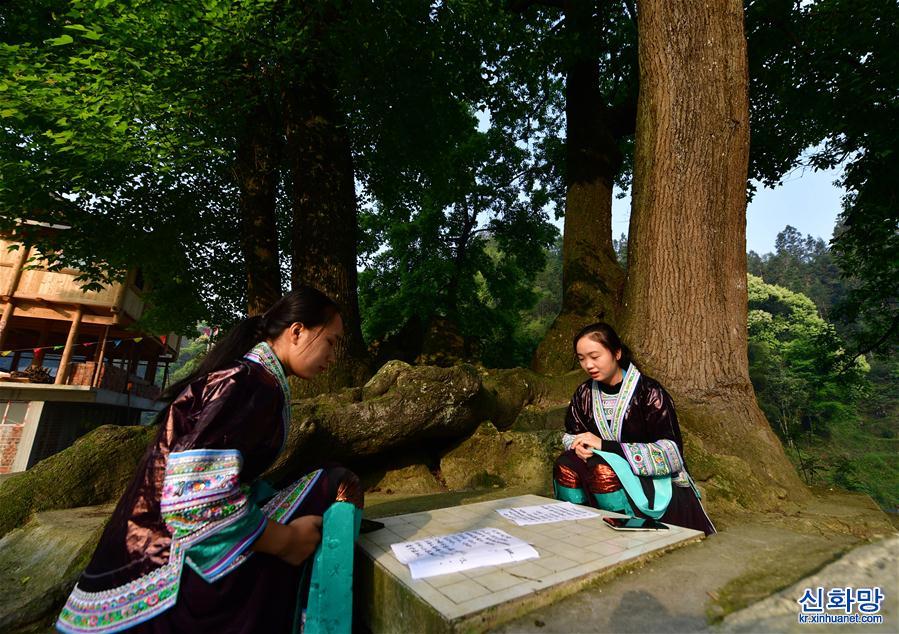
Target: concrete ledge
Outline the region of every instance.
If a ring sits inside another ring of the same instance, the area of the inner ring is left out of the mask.
[[[94,403],[126,407],[137,410],[159,411],[166,405],[158,401],[136,396],[130,397],[126,394],[104,389],[78,385],[25,384],[0,382],[0,400],[33,401]]]
[[[701,540],[703,533],[678,527],[662,532],[621,532],[613,530],[597,519],[519,527],[498,515],[495,509],[548,503],[554,501],[534,494],[381,519],[384,529],[360,537],[357,567],[356,594],[357,616],[375,633],[426,632],[431,633],[482,632],[575,592],[601,577],[673,548]],[[397,560],[390,549],[392,543],[489,526],[497,527],[532,544],[540,554],[540,558],[503,566],[487,567],[413,581],[407,567]]]

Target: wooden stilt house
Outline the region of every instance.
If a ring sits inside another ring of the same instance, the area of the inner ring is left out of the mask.
[[[125,282],[106,285],[100,290],[83,291],[76,279],[80,273],[76,270],[49,271],[43,264],[40,254],[16,242],[13,236],[0,236],[0,427],[0,474],[22,470],[70,445],[78,437],[102,424],[138,424],[144,412],[161,409],[157,399],[167,379],[168,364],[177,358],[181,338],[175,335],[140,332],[133,327],[144,310],[140,270],[129,271]]]

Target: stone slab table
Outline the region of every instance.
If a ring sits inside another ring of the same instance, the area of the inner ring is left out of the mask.
[[[664,531],[626,532],[612,530],[599,517],[620,515],[603,510],[598,518],[519,527],[499,515],[496,509],[552,503],[556,500],[534,495],[525,495],[472,504],[378,519],[386,528],[360,536],[357,554],[355,593],[356,616],[375,634],[399,633],[436,634],[463,632],[481,632],[578,591],[587,584],[613,571],[675,547],[700,540],[702,532],[673,526]],[[397,561],[390,548],[390,544],[484,527],[499,528],[533,545],[540,554],[539,558],[499,566],[485,567],[413,581],[407,566]]]

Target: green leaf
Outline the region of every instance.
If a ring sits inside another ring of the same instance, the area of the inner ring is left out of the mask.
[[[52,46],[58,46],[71,44],[74,40],[69,34],[64,34],[57,38],[44,41]]]

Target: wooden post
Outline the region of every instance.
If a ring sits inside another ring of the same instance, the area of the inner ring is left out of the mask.
[[[19,256],[17,260],[7,286],[3,291],[3,295],[0,299],[6,302],[0,322],[0,350],[5,344],[9,328],[8,327],[10,321],[13,315],[15,308],[13,297],[18,286],[24,266],[30,254],[30,248],[20,244],[19,252]]]
[[[100,380],[102,368],[104,361],[105,350],[109,331],[109,326],[106,326],[104,330],[102,338],[98,344],[94,359],[95,364],[94,371],[91,381],[91,387],[97,387]]]
[[[7,300],[14,295],[19,283],[24,266],[30,254],[30,247],[26,247],[20,244],[19,256],[14,267],[13,271],[6,288],[3,293],[3,299]]]
[[[4,307],[2,317],[0,317],[0,349],[4,348],[9,329],[8,327],[10,320],[14,313],[15,306],[11,298]]]
[[[78,334],[83,313],[83,307],[79,305],[76,311],[75,318],[72,323],[68,336],[54,383],[57,385],[65,384],[68,373],[68,365],[71,359],[74,346],[77,340]]]

